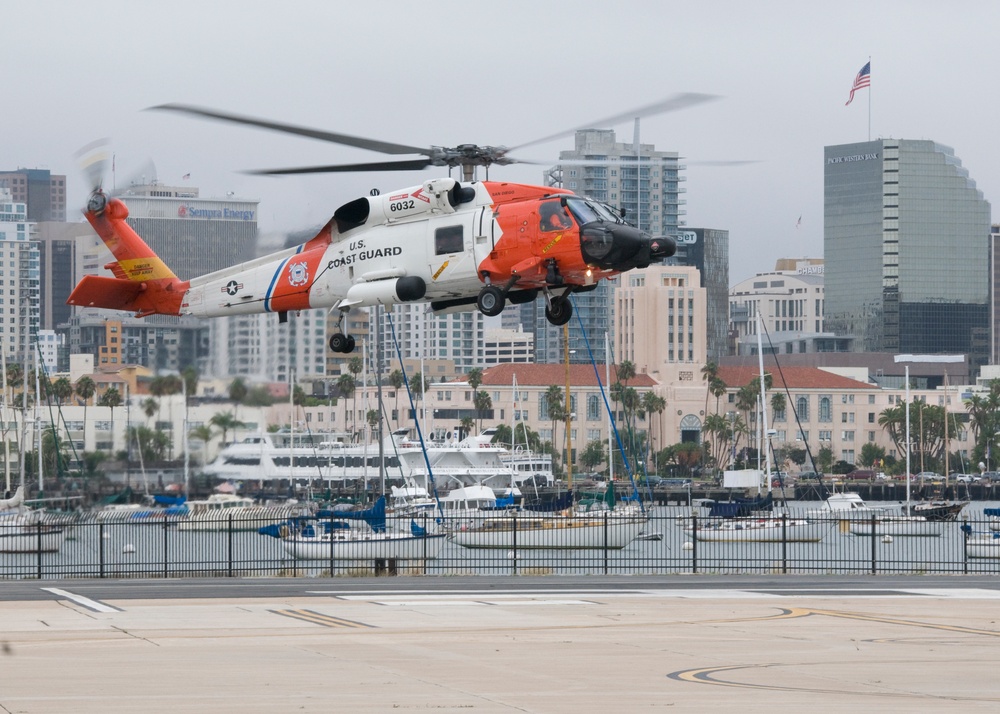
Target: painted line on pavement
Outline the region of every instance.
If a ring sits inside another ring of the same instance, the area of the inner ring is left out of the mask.
[[[42,588],[42,590],[49,592],[60,597],[68,599],[82,606],[97,612],[109,613],[110,612],[120,612],[121,608],[116,608],[77,594],[57,588]]]

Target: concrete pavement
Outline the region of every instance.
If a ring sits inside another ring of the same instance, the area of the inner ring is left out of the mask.
[[[728,588],[638,589],[622,586],[529,591],[503,588],[425,590],[417,580],[411,588],[341,590],[333,580],[316,581],[308,591],[287,596],[89,600],[73,582],[37,583],[48,599],[0,601],[0,712],[380,712],[413,710],[494,712],[781,711],[850,712],[878,707],[880,711],[993,712],[1000,706],[1000,680],[995,676],[1000,650],[1000,590],[971,587],[912,587],[833,592],[810,588]]]

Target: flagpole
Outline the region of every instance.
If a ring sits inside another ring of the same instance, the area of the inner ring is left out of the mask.
[[[868,65],[869,63],[869,90],[868,97],[869,95],[868,118],[868,141],[871,142],[871,115],[872,89],[870,85],[870,65],[871,57],[869,56]]]

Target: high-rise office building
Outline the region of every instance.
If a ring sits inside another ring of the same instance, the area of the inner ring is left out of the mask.
[[[184,281],[252,259],[256,253],[258,201],[231,198],[221,199],[201,199],[197,187],[175,187],[153,184],[133,187],[121,198],[129,210],[128,223],[175,273]]]
[[[729,354],[729,232],[725,230],[698,228],[684,228],[677,231],[677,252],[665,262],[671,265],[686,265],[696,268],[700,275],[700,286],[706,290],[707,303],[706,318],[707,359],[717,363],[723,357]]]
[[[8,189],[0,188],[0,349],[4,350],[7,357],[23,363],[27,357],[34,357],[36,349],[36,337],[39,326],[39,254],[37,241],[33,240],[34,223],[27,219],[27,205],[21,201],[15,201]]]
[[[34,222],[66,220],[66,175],[52,175],[49,170],[20,168],[12,171],[0,171],[0,187],[9,189],[12,201],[26,204],[27,209],[27,220]]]
[[[876,141],[825,147],[824,176],[825,326],[838,335],[854,336],[854,349],[859,352],[924,353],[967,353],[973,365],[983,365],[989,358],[989,262],[990,206],[951,149],[929,140],[881,139]]]

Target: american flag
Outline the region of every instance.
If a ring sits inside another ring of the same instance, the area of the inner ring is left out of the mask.
[[[853,100],[856,91],[862,88],[869,87],[870,83],[870,61],[868,61],[857,74],[850,92],[850,96],[845,106],[850,104]]]
[[[182,180],[186,180],[190,179],[191,174],[189,173],[187,173],[182,176]]]

